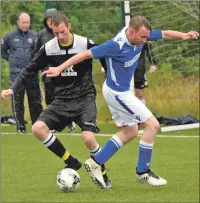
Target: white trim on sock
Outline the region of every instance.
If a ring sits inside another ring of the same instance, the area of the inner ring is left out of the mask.
[[[55,141],[56,137],[54,134],[50,133],[45,140],[42,141],[46,147],[48,147]]]
[[[113,135],[111,138],[112,141],[116,144],[117,144],[117,147],[120,148],[123,146],[123,143],[117,135]]]
[[[143,148],[150,149],[152,149],[154,144],[154,143],[149,144],[151,143],[147,143],[145,142],[140,140],[139,142],[139,146]]]
[[[90,150],[89,151],[91,156],[94,156],[98,154],[101,150],[100,146],[99,145],[98,143],[97,145],[94,149]]]

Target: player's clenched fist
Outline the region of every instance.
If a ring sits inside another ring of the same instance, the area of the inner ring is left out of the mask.
[[[189,31],[191,32],[184,33],[182,38],[183,40],[194,39],[198,39],[199,35],[199,33],[195,31]]]
[[[6,100],[6,96],[11,95],[13,94],[13,90],[12,89],[8,89],[6,90],[2,90],[1,94],[1,98],[5,100]]]

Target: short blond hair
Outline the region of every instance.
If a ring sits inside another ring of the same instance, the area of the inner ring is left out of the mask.
[[[149,30],[151,30],[151,27],[149,21],[143,16],[136,16],[132,17],[129,23],[129,27],[130,27],[136,30],[136,31],[140,29],[139,28],[143,26],[147,28]]]

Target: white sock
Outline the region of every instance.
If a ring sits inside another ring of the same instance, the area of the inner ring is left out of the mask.
[[[101,150],[100,146],[98,144],[94,149],[90,150],[89,151],[91,156],[94,156],[98,154]]]
[[[48,147],[55,141],[56,137],[53,133],[50,133],[45,140],[42,141],[46,147]]]

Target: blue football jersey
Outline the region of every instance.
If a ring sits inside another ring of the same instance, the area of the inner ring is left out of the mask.
[[[138,59],[143,48],[144,44],[139,44],[141,45],[137,46],[134,45],[129,42],[125,32],[127,28],[128,27],[124,27],[115,37],[100,45],[91,48],[91,52],[92,52],[94,58],[98,59],[100,58],[104,58],[106,59],[107,71],[107,77],[106,81],[108,86],[112,89],[116,91],[122,92],[127,91],[130,89],[130,83],[134,72],[137,66]],[[148,40],[157,40],[162,38],[162,34],[161,30],[152,30],[149,35]]]

